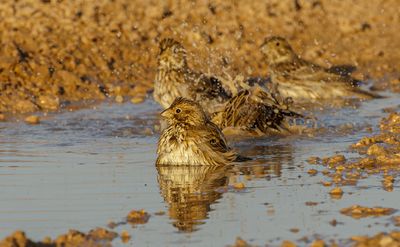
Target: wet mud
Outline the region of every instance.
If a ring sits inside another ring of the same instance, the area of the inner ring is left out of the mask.
[[[389,88],[398,92],[400,88],[398,69],[400,64],[398,48],[400,38],[398,31],[399,14],[396,0],[383,1],[324,1],[320,0],[306,1],[299,0],[242,2],[238,1],[183,1],[179,2],[149,1],[130,1],[126,0],[90,2],[86,1],[6,1],[0,7],[0,13],[2,17],[0,39],[0,113],[6,114],[42,111],[57,111],[76,101],[89,100],[101,100],[109,97],[117,102],[129,100],[135,103],[141,103],[152,87],[156,69],[156,57],[158,50],[158,42],[166,36],[180,40],[189,51],[189,62],[198,69],[218,75],[264,77],[268,76],[268,69],[258,49],[266,36],[276,35],[285,36],[301,56],[326,66],[348,64],[358,68],[357,76],[361,79],[372,79],[377,82],[373,89],[379,90]]]

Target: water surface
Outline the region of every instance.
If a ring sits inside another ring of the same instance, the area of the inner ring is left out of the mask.
[[[19,229],[24,230],[31,239],[40,240],[46,236],[56,237],[70,229],[87,231],[95,227],[105,227],[109,221],[119,222],[133,209],[144,209],[152,215],[148,223],[134,227],[122,225],[113,230],[120,232],[125,229],[132,235],[131,244],[137,246],[223,246],[233,243],[238,235],[252,244],[278,246],[283,239],[297,241],[303,237],[330,239],[344,239],[357,234],[372,234],[382,231],[389,231],[395,228],[390,222],[390,216],[356,220],[340,214],[339,209],[356,204],[399,208],[399,182],[395,183],[393,192],[383,191],[379,176],[372,176],[359,182],[356,186],[345,186],[342,200],[331,199],[328,192],[331,188],[322,186],[319,182],[327,180],[323,175],[310,176],[306,171],[312,167],[322,171],[323,167],[309,165],[306,161],[310,156],[328,156],[340,152],[351,158],[358,155],[348,152],[348,146],[364,136],[373,134],[380,119],[385,115],[383,108],[400,106],[400,97],[392,96],[388,98],[363,103],[358,109],[350,107],[340,110],[323,111],[316,114],[324,130],[312,137],[302,136],[262,138],[237,142],[234,147],[245,155],[252,157],[253,161],[219,169],[179,167],[158,167],[154,165],[156,157],[155,152],[159,134],[153,128],[158,123],[157,116],[160,107],[150,99],[141,105],[103,103],[93,108],[47,116],[40,125],[28,125],[22,122],[0,122],[0,239]],[[243,190],[236,190],[231,186],[237,182],[243,182],[247,187]],[[334,219],[341,223],[333,227],[329,222]],[[316,206],[306,206],[305,202],[318,202]],[[153,213],[165,210],[165,215],[158,216]],[[291,228],[299,228],[299,233],[290,232]],[[117,239],[113,242],[117,246],[124,245]],[[373,127],[373,133],[367,132],[366,127]]]

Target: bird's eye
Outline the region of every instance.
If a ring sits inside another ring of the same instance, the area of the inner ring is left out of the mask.
[[[211,139],[210,142],[212,145],[215,145],[217,141],[215,139]]]
[[[177,110],[176,108],[176,113],[178,113],[178,115],[181,111],[182,110],[178,108]]]
[[[280,43],[278,42],[277,41],[276,46],[280,46]]]

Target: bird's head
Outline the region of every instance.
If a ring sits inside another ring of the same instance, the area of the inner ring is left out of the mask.
[[[166,119],[169,124],[173,124],[182,123],[190,125],[195,126],[203,124],[208,120],[207,116],[204,111],[200,104],[194,101],[190,100],[181,97],[177,97],[173,102],[170,107],[161,112],[161,116]]]
[[[169,38],[166,38],[161,41],[159,45],[158,64],[158,66],[163,67],[167,69],[181,69],[187,67],[186,51],[184,47],[178,42],[173,39]]]
[[[268,65],[272,65],[284,62],[293,62],[297,57],[297,56],[290,45],[284,38],[276,36],[266,38],[262,45],[260,47],[261,53],[263,54],[267,61]]]

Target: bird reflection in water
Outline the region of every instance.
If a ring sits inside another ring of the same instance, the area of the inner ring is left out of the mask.
[[[246,175],[256,179],[259,178],[280,177],[282,173],[282,169],[292,169],[294,166],[294,147],[290,144],[282,144],[268,145],[256,143],[254,144],[248,144],[240,148],[241,151],[245,156],[254,158],[253,162],[247,162],[243,165],[235,167],[235,170],[240,172],[240,175]],[[248,146],[248,149],[244,148]]]
[[[160,191],[164,199],[169,205],[169,217],[173,220],[173,224],[179,231],[188,232],[196,231],[198,225],[204,224],[204,220],[208,218],[208,213],[211,209],[211,205],[217,201],[223,194],[216,189],[229,185],[229,175],[232,165],[224,166],[185,166],[157,165],[158,177],[158,182],[160,187]]]
[[[169,207],[168,214],[173,221],[173,225],[180,231],[185,232],[192,232],[198,230],[198,226],[205,223],[212,204],[216,203],[222,197],[223,191],[217,189],[228,186],[230,181],[234,180],[235,177],[244,175],[250,176],[254,179],[263,179],[271,177],[280,177],[282,173],[282,169],[289,169],[294,166],[294,147],[288,144],[271,145],[253,144],[247,150],[243,147],[239,148],[248,156],[256,159],[243,163],[238,163],[227,166],[189,166],[157,165],[158,179],[161,194]]]

